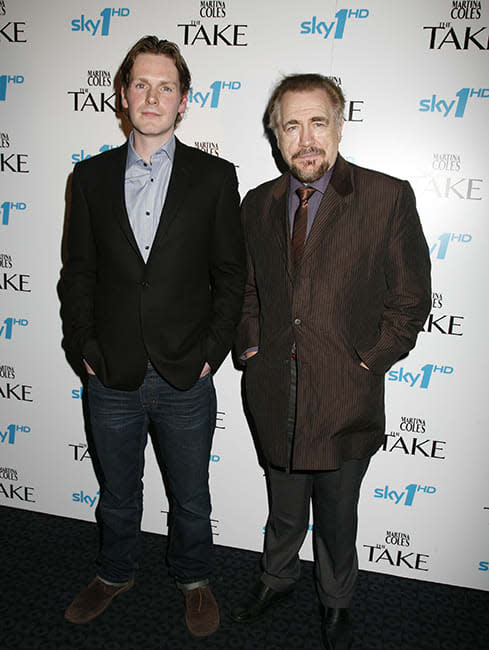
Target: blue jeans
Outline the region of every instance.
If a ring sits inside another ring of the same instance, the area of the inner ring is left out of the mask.
[[[140,554],[140,527],[142,512],[144,455],[149,424],[155,432],[162,454],[170,506],[167,560],[171,575],[183,586],[208,580],[212,566],[212,535],[210,521],[211,506],[208,482],[208,468],[216,417],[216,397],[211,373],[200,379],[189,390],[179,390],[170,385],[149,365],[143,384],[135,391],[121,391],[105,387],[94,375],[89,378],[88,397],[93,437],[103,476],[98,512],[101,529],[101,546],[97,564],[97,574],[104,580],[115,583],[124,582],[132,578],[137,568]]]

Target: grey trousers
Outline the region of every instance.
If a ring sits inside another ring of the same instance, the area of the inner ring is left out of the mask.
[[[311,499],[313,507],[313,544],[315,564],[315,575],[319,597],[324,607],[349,607],[352,598],[358,574],[358,561],[356,549],[357,519],[357,508],[360,486],[369,463],[369,458],[360,460],[348,460],[340,469],[321,472],[287,472],[268,467],[270,509],[266,532],[264,554],[262,560],[263,572],[262,581],[274,590],[281,591],[290,589],[298,579],[300,574],[299,552],[308,530]]]

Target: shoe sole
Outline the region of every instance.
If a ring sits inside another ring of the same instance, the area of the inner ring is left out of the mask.
[[[220,621],[218,618],[217,625],[209,631],[204,632],[200,633],[193,630],[191,628],[189,625],[187,618],[186,619],[186,624],[187,628],[192,635],[196,638],[204,638],[210,636],[216,632],[219,629]]]
[[[350,640],[347,646],[343,646],[342,649],[343,650],[351,650],[353,646],[353,639],[350,639]],[[331,650],[331,646],[330,644],[326,645],[322,642],[322,646],[323,650]]]

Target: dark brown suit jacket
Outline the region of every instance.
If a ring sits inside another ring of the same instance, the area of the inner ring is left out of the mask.
[[[316,215],[298,271],[293,270],[288,222],[288,174],[250,191],[243,202],[242,214],[248,250],[248,276],[243,313],[238,331],[237,350],[240,355],[248,347],[259,346],[259,353],[247,361],[246,378],[247,399],[265,457],[274,465],[300,470],[325,470],[339,467],[345,460],[371,456],[382,443],[385,424],[384,403],[384,373],[413,347],[430,309],[430,259],[411,188],[407,182],[350,164],[338,155],[331,180]],[[287,412],[290,383],[290,351],[296,342],[298,371],[296,430],[290,459],[287,444]],[[361,368],[362,359],[371,370]]]

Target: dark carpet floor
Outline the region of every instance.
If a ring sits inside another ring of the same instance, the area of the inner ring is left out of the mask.
[[[216,546],[216,574],[212,587],[221,608],[221,627],[215,635],[205,639],[195,639],[186,631],[182,596],[176,591],[162,560],[167,538],[146,532],[143,536],[144,561],[133,589],[117,598],[100,618],[85,626],[77,626],[63,621],[64,610],[78,590],[92,579],[94,557],[98,539],[96,525],[89,523],[0,506],[1,551],[0,604],[0,650],[120,650],[124,649],[173,650],[267,650],[320,649],[320,613],[313,585],[311,562],[304,562],[302,577],[294,594],[266,617],[251,625],[244,626],[233,623],[228,612],[259,574],[259,553]],[[489,650],[489,593],[361,571],[352,612],[356,650]]]

